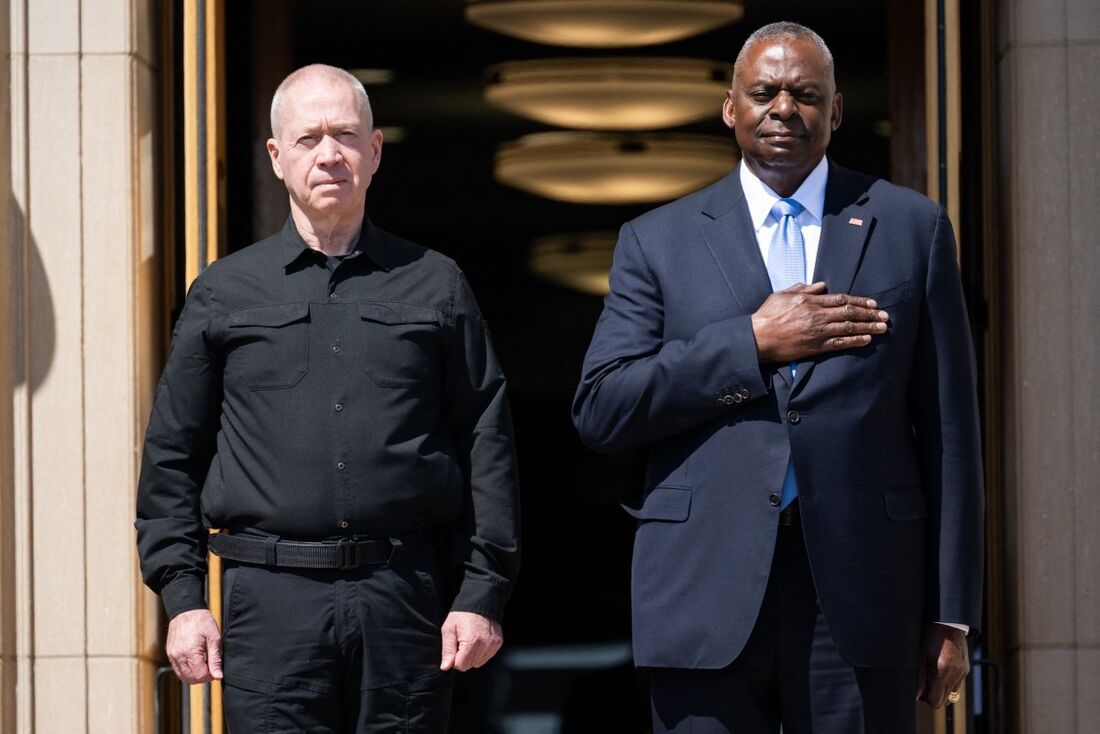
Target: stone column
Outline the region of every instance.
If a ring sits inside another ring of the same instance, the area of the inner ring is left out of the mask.
[[[1004,309],[999,315],[1005,352],[995,358],[1003,362],[1006,594],[1008,602],[1009,686],[1005,698],[1016,731],[1042,734],[1093,731],[1100,719],[1100,355],[1100,37],[1100,5],[1094,0],[1001,0],[998,9],[998,76]]]
[[[160,266],[155,225],[154,139],[156,87],[153,0],[5,0],[2,4],[5,46],[0,129],[10,143],[9,160],[0,160],[5,256],[1,258],[0,353],[0,549],[1,732],[135,732],[152,730],[151,692],[157,606],[139,586],[132,525],[138,449],[160,354]]]

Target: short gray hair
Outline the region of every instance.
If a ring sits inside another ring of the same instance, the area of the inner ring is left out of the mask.
[[[312,64],[300,68],[292,72],[279,84],[272,98],[270,113],[270,124],[273,137],[277,137],[276,133],[280,125],[282,109],[288,90],[299,82],[311,77],[315,77],[333,83],[344,83],[354,90],[359,98],[363,110],[366,114],[369,122],[373,127],[372,111],[368,95],[362,83],[352,74],[341,68],[322,64]]]
[[[826,62],[826,72],[835,89],[835,76],[833,55],[821,36],[808,27],[792,22],[782,21],[766,25],[753,32],[746,40],[742,46],[735,60],[733,74],[735,78],[750,49],[761,42],[776,42],[782,40],[797,39],[811,41],[819,48]]]

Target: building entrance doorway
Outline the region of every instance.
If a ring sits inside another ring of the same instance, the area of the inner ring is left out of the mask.
[[[981,87],[988,2],[960,17],[957,5],[934,0],[927,3],[793,0],[780,11],[760,0],[745,0],[743,17],[735,23],[666,44],[632,49],[573,49],[527,42],[474,27],[454,0],[339,2],[335,0],[181,0],[164,20],[176,63],[165,72],[165,105],[177,112],[166,159],[176,193],[167,231],[176,245],[172,279],[179,309],[186,286],[202,266],[277,231],[287,215],[285,191],[272,174],[264,147],[271,94],[282,77],[298,66],[319,61],[349,69],[365,82],[385,141],[382,166],[368,194],[368,212],[374,224],[451,256],[466,272],[487,318],[510,385],[523,486],[524,568],[506,619],[507,650],[493,666],[464,678],[456,709],[455,732],[646,731],[645,681],[629,665],[629,578],[633,522],[617,505],[641,488],[644,454],[598,457],[583,449],[570,424],[570,403],[585,349],[601,307],[601,284],[570,276],[570,270],[590,274],[607,252],[588,258],[579,234],[598,233],[612,242],[618,225],[655,205],[651,202],[584,203],[542,197],[501,183],[494,167],[502,150],[528,135],[555,131],[555,127],[504,111],[486,99],[486,87],[498,81],[499,64],[576,57],[714,60],[729,66],[746,35],[764,23],[792,18],[819,31],[835,54],[839,89],[845,94],[845,117],[829,151],[838,163],[922,190],[946,204],[962,234],[964,270],[982,341],[987,277],[985,203],[972,198],[988,175],[989,157],[979,143],[963,156],[962,137],[982,124],[982,108],[964,109],[959,101],[964,80]],[[949,724],[955,732],[996,731],[998,677],[995,670],[980,666],[966,711]],[[719,92],[710,116],[678,126],[675,133],[729,140],[721,121]],[[192,730],[219,730],[216,695],[188,708]],[[536,264],[560,236],[558,272]],[[964,34],[978,69],[963,75],[960,34]],[[996,660],[996,637],[985,640],[979,654]],[[948,721],[928,719],[928,730],[947,731]]]

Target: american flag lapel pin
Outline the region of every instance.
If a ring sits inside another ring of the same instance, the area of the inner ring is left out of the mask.
[[[863,219],[853,217],[849,219],[848,224],[859,227],[863,227]]]

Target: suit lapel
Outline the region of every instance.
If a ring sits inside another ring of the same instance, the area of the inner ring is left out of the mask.
[[[754,313],[772,292],[770,278],[762,258],[740,179],[740,170],[738,166],[714,187],[702,210],[704,215],[710,219],[702,228],[703,237],[732,294],[744,313]],[[781,377],[789,387],[791,381],[789,365],[780,369]]]
[[[873,217],[866,206],[869,197],[866,191],[866,179],[856,176],[829,161],[830,172],[827,182],[821,234],[813,281],[826,281],[829,293],[847,292],[853,283],[863,251],[874,225]]]
[[[739,167],[735,169],[714,186],[701,211],[708,220],[702,225],[702,234],[713,258],[738,304],[745,313],[753,313],[772,292],[770,280],[758,246],[739,177]]]
[[[868,208],[867,178],[856,175],[838,166],[830,159],[824,206],[822,227],[813,278],[813,282],[825,281],[828,293],[848,293],[854,280],[865,248],[876,221]],[[819,358],[799,363],[792,394],[807,380]]]

